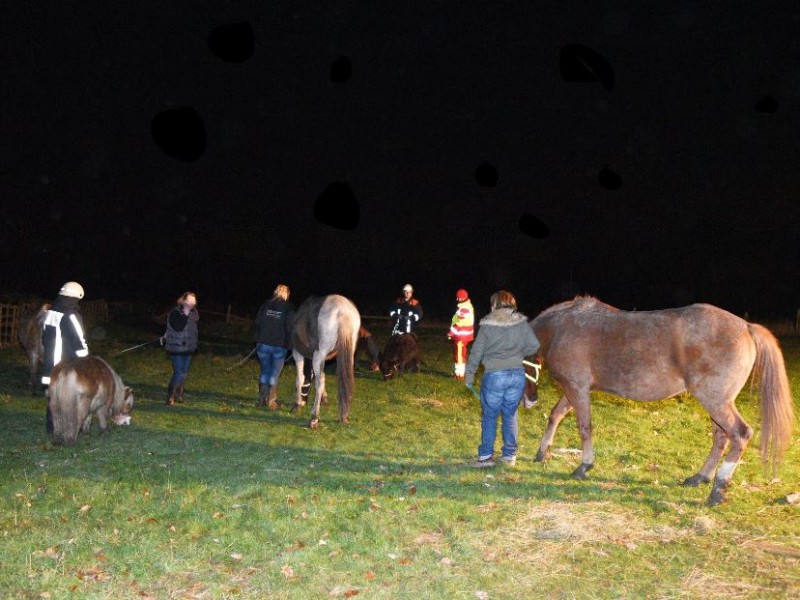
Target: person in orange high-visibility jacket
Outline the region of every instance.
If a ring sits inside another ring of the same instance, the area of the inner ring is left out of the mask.
[[[468,357],[468,345],[474,338],[474,309],[466,290],[460,288],[456,293],[457,309],[451,320],[451,325],[448,335],[448,339],[452,340],[454,352],[454,377],[458,379],[464,379],[466,365]]]

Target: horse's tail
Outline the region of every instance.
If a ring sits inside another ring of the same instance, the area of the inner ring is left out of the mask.
[[[77,374],[74,368],[57,369],[51,382],[48,392],[54,430],[53,437],[55,443],[59,445],[72,446],[76,444],[80,424],[78,410],[78,398],[79,394],[77,378]]]
[[[354,363],[354,357],[358,341],[358,335],[360,324],[360,319],[357,312],[355,316],[345,312],[340,312],[341,320],[338,336],[337,369],[339,400],[339,421],[344,422],[349,418],[350,402],[353,393],[355,384]]]
[[[790,441],[795,421],[792,399],[783,356],[776,337],[766,328],[758,324],[748,323],[748,329],[755,342],[756,348],[756,358],[753,373],[754,380],[757,381],[761,398],[762,428],[760,443],[761,457],[765,467],[771,462],[774,471],[783,458]]]

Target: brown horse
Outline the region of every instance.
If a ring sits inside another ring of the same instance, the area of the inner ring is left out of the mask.
[[[311,297],[301,304],[295,316],[291,338],[293,350],[293,357],[297,368],[296,385],[296,401],[292,411],[297,411],[306,403],[303,395],[304,373],[304,363],[306,359],[311,359],[316,388],[315,399],[308,425],[312,429],[318,427],[320,407],[323,397],[326,397],[324,364],[326,359],[332,352],[336,352],[339,399],[339,421],[344,423],[348,422],[351,397],[354,389],[354,358],[358,340],[361,320],[358,310],[350,300],[340,295],[330,295],[322,297]]]
[[[29,367],[29,392],[34,396],[37,384],[39,364],[43,362],[44,351],[42,341],[42,333],[44,321],[47,312],[51,306],[48,302],[40,306],[36,313],[24,313],[19,321],[18,338],[26,353]]]
[[[563,389],[563,394],[552,410],[535,461],[545,460],[559,423],[574,408],[582,444],[582,463],[571,475],[582,480],[595,463],[591,435],[590,391],[602,391],[640,401],[659,400],[689,391],[708,412],[713,424],[713,444],[707,459],[698,473],[683,482],[690,487],[709,482],[716,468],[716,475],[707,504],[715,505],[725,500],[725,490],[753,432],[737,411],[734,402],[752,372],[761,397],[762,430],[760,448],[765,468],[771,459],[773,470],[779,464],[790,441],[794,422],[793,406],[782,353],[776,339],[765,327],[751,323],[717,307],[701,304],[666,310],[635,312],[622,311],[590,297],[579,297],[546,309],[530,323],[541,344],[540,354],[552,378]],[[529,399],[535,395],[535,383],[529,382],[524,396]],[[717,466],[728,442],[730,446],[721,465]]]

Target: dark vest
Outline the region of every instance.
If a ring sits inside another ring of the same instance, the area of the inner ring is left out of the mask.
[[[181,331],[177,331],[171,326],[168,317],[167,322],[167,326],[165,334],[165,342],[164,347],[167,352],[176,354],[189,353],[193,352],[197,350],[199,337],[197,322],[190,318],[187,319],[185,328]]]

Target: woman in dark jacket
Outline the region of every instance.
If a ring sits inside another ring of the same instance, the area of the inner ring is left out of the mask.
[[[167,319],[167,326],[164,341],[164,346],[172,363],[173,371],[168,387],[167,405],[172,405],[176,402],[184,403],[184,385],[190,368],[192,355],[198,349],[198,326],[199,314],[196,307],[197,301],[196,296],[192,291],[187,291],[178,298],[176,307],[171,310]]]
[[[280,284],[275,288],[272,298],[264,303],[259,310],[255,322],[256,351],[260,365],[259,386],[259,406],[268,405],[270,409],[278,408],[277,398],[279,377],[291,344],[291,328],[294,320],[295,308],[289,301],[290,291],[287,285]]]

